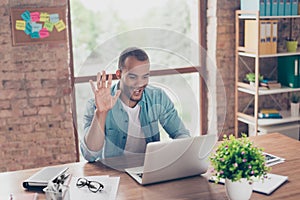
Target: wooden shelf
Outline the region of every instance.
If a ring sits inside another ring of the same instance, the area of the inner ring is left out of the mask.
[[[267,126],[283,124],[287,123],[300,121],[300,116],[296,117],[291,117],[290,114],[290,110],[286,111],[280,111],[280,114],[284,117],[281,119],[258,119],[257,123],[259,127],[260,126]],[[238,120],[244,123],[251,125],[255,125],[255,117],[253,116],[238,112]]]
[[[263,95],[267,95],[276,94],[292,92],[296,92],[300,91],[300,88],[295,88],[285,87],[281,87],[283,88],[273,89],[259,89],[258,91],[258,95],[262,96]],[[248,84],[242,82],[238,82],[238,91],[253,95],[255,95],[256,94],[255,87]]]
[[[239,14],[239,19],[253,19],[253,20],[257,19],[256,15],[257,11],[240,11]],[[282,16],[258,16],[259,19],[281,19],[296,18],[300,18],[300,15],[284,15]]]
[[[235,85],[235,133],[236,137],[239,135],[238,130],[239,132],[238,122],[242,122],[247,124],[253,126],[255,134],[258,135],[258,128],[270,126],[281,125],[300,121],[300,116],[296,117],[290,117],[290,111],[282,111],[280,112],[283,117],[282,119],[262,119],[258,118],[259,106],[259,100],[260,96],[286,93],[295,92],[300,92],[300,88],[292,88],[283,86],[283,87],[276,89],[270,89],[262,88],[258,87],[258,78],[260,71],[260,59],[267,58],[274,58],[288,56],[300,56],[300,50],[297,52],[280,52],[273,54],[259,54],[259,42],[258,38],[260,37],[259,26],[260,20],[264,18],[264,20],[300,18],[300,15],[282,16],[259,16],[259,11],[247,11],[237,10],[235,20],[236,18],[235,25],[236,28],[235,33],[235,38],[236,44],[235,53],[235,78],[236,76]],[[248,57],[254,59],[254,69],[256,85],[253,86],[249,84],[241,82],[238,80],[240,76],[239,71],[240,57]],[[256,20],[255,27],[259,30],[255,31],[255,35],[250,35],[253,37],[253,41],[258,42],[258,44],[252,47],[251,52],[249,51],[249,47],[246,48],[239,43],[240,37],[244,34],[240,34],[245,31],[240,29],[245,26],[247,19]],[[239,96],[240,92],[249,94],[254,96],[253,100],[253,115],[249,115],[244,113],[239,110]],[[239,27],[242,21],[244,26]]]
[[[280,52],[282,53],[273,54],[269,54],[259,55],[259,58],[267,58],[278,57],[287,56],[300,55],[300,52]],[[237,53],[241,56],[250,57],[255,58],[256,56],[256,54],[255,53],[243,52],[241,52]]]

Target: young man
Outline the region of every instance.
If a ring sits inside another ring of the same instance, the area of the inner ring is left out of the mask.
[[[163,90],[152,86],[148,85],[150,73],[150,64],[148,56],[144,50],[132,47],[123,51],[119,58],[118,69],[115,74],[119,80],[117,84],[112,86],[112,77],[110,74],[107,81],[105,71],[97,74],[97,80],[96,87],[91,80],[90,83],[94,94],[94,98],[88,101],[86,112],[84,116],[84,125],[85,135],[81,140],[81,151],[86,160],[92,162],[98,159],[124,155],[127,153],[144,153],[147,143],[160,140],[158,121],[162,126],[172,139],[189,137],[189,132],[185,127],[178,115],[172,102]]]

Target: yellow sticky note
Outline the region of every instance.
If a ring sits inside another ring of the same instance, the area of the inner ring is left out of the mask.
[[[55,26],[58,32],[60,32],[66,28],[65,23],[64,24],[63,20],[59,20],[56,24],[55,22]]]
[[[40,21],[43,22],[49,21],[49,14],[45,12],[41,12],[40,15]]]
[[[16,20],[16,22],[15,26],[16,30],[23,30],[24,31],[26,26],[26,22],[23,20]]]

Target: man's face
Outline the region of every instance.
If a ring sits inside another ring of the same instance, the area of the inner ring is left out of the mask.
[[[131,107],[134,107],[141,98],[143,92],[149,81],[149,79],[150,71],[149,73],[150,65],[149,60],[144,61],[140,61],[135,58],[136,57],[130,56],[125,59],[125,66],[120,73],[120,82],[121,98],[124,103]]]

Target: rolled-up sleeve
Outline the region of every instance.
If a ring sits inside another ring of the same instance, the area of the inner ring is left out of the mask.
[[[89,162],[94,162],[100,158],[102,157],[102,149],[101,151],[97,151],[97,152],[89,150],[83,138],[80,142],[80,146],[81,152],[84,158]]]
[[[90,99],[87,103],[84,115],[83,122],[84,130],[84,134],[80,140],[80,149],[83,156],[87,161],[92,162],[93,162],[102,157],[102,150],[98,151],[91,151],[87,146],[85,140],[85,135],[90,131],[99,131],[97,130],[89,130],[93,127],[98,127],[97,125],[95,126],[92,124],[97,123],[94,119],[95,107],[94,100],[92,99]]]

